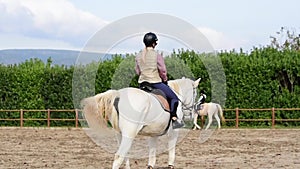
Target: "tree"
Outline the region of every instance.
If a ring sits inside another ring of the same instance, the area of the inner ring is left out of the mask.
[[[296,29],[294,28],[281,27],[280,31],[276,32],[276,35],[274,36],[270,36],[271,40],[271,45],[269,46],[276,48],[280,50],[284,50],[288,49],[293,50],[300,51],[300,34],[298,34]]]

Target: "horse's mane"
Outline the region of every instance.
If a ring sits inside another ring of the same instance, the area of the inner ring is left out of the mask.
[[[187,79],[188,81],[192,81],[190,79],[186,78],[183,77],[182,79],[170,80],[168,83],[168,84],[175,92],[179,94],[180,92],[180,86],[184,85],[183,84],[183,83],[187,83]]]
[[[180,88],[178,82],[175,80],[171,81],[169,81],[168,85],[177,93],[179,93]]]

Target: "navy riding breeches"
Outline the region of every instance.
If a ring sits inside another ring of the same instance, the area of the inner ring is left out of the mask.
[[[172,116],[176,116],[177,117],[176,113],[179,99],[177,96],[169,86],[161,82],[162,83],[156,83],[152,84],[153,87],[157,89],[159,89],[163,91],[167,98],[169,103],[170,103],[170,111],[172,115]]]

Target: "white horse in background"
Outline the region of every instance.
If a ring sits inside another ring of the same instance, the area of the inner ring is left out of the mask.
[[[156,162],[156,149],[158,137],[165,134],[168,136],[169,158],[168,162],[169,168],[174,168],[175,154],[175,148],[178,136],[178,129],[173,130],[172,125],[169,125],[170,119],[170,113],[164,110],[158,100],[153,95],[136,88],[132,88],[128,87],[120,90],[109,90],[103,93],[98,94],[92,97],[87,98],[82,101],[84,115],[90,128],[98,129],[108,128],[108,121],[114,130],[120,133],[119,143],[119,147],[116,153],[112,167],[114,169],[119,169],[125,159],[126,165],[126,169],[130,169],[129,159],[127,154],[131,148],[134,138],[139,135],[149,136],[149,152],[148,169],[153,168]],[[197,92],[196,90],[200,82],[200,78],[195,81],[185,78],[168,81],[169,86],[175,91],[180,100],[177,112],[178,119],[182,119],[185,112],[182,111],[188,110],[190,111],[194,106],[194,102]],[[115,98],[119,100],[117,106],[116,105]]]
[[[222,122],[225,122],[225,118],[224,118],[222,109],[220,105],[219,104],[210,102],[211,103],[205,103],[202,105],[202,109],[195,112],[194,115],[194,126],[193,130],[197,129],[195,128],[201,129],[201,128],[197,123],[198,116],[202,116],[207,115],[209,120],[207,125],[205,129],[206,131],[209,128],[212,122],[213,115],[217,121],[219,130],[221,128],[220,119],[218,114],[220,114],[220,116],[222,120]]]

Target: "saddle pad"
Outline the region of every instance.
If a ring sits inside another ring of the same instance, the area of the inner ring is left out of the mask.
[[[157,97],[157,99],[160,103],[164,110],[170,112],[170,107],[168,102],[167,99],[166,100],[163,96],[151,93],[156,99]]]

